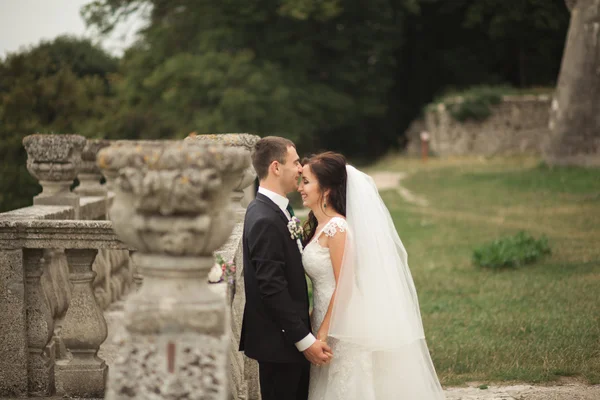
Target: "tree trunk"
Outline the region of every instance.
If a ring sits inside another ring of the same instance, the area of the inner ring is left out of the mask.
[[[552,103],[550,121],[550,135],[544,147],[544,157],[550,165],[560,165],[600,166],[600,0],[564,0],[571,11],[571,18],[556,93]]]

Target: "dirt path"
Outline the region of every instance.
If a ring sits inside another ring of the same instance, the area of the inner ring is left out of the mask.
[[[382,171],[371,174],[371,176],[379,190],[386,190],[395,189],[402,197],[406,201],[410,203],[421,207],[425,207],[429,206],[429,201],[423,197],[417,195],[401,185],[401,181],[407,177],[408,173],[398,172],[392,172]]]

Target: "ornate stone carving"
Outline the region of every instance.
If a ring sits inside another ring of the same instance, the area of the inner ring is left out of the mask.
[[[79,196],[70,191],[70,186],[77,175],[82,163],[81,154],[86,141],[84,137],[77,135],[54,135],[34,134],[24,138],[23,143],[28,155],[27,168],[31,175],[38,179],[44,191],[34,198],[34,205],[68,205],[74,207],[76,220],[79,216]]]
[[[96,158],[98,153],[101,149],[110,145],[110,141],[102,139],[88,139],[82,152],[82,165],[79,173],[77,176],[80,184],[74,191],[83,196],[105,196],[107,191],[106,186],[100,183],[102,175],[96,163]]]
[[[203,143],[218,144],[243,150],[246,157],[250,160],[251,154],[256,143],[260,140],[260,136],[244,133],[197,135],[192,133],[183,140],[187,142]],[[256,173],[250,162],[248,166],[238,177],[237,182],[233,189],[231,197],[235,211],[237,215],[237,222],[243,221],[244,210],[241,204],[244,194],[243,190],[252,184],[256,177]]]
[[[195,133],[192,133],[184,140],[189,141],[193,141],[202,143],[217,144],[232,147],[244,148],[249,152],[253,150],[254,146],[260,139],[260,137],[256,135],[245,133],[236,133],[214,134],[205,134],[199,135]]]
[[[138,152],[145,148],[161,147],[167,143],[173,143],[172,141],[156,140],[142,140],[138,141],[126,140],[110,141],[110,146],[111,152],[102,152],[102,161],[98,160],[100,150],[96,156],[96,163],[100,168],[101,172],[104,176],[106,178],[107,188],[110,192],[114,190],[114,183],[117,177],[118,171],[125,166],[127,158],[130,153]]]
[[[233,226],[227,206],[227,197],[234,186],[240,173],[247,167],[248,161],[242,150],[202,144],[191,145],[180,142],[165,144],[161,147],[128,146],[110,147],[102,150],[99,155],[98,163],[102,170],[113,169],[115,164],[119,165],[114,191],[116,195],[110,213],[116,233],[140,252],[149,253],[161,253],[180,256],[209,255],[226,240]]]
[[[234,224],[229,207],[230,193],[249,161],[245,150],[207,143],[170,142],[157,145],[122,144],[104,149],[99,153],[98,164],[103,171],[109,169],[114,170],[114,199],[110,214],[116,234],[138,251],[133,256],[134,263],[143,273],[144,283],[136,294],[128,298],[124,306],[126,328],[120,339],[121,356],[110,373],[107,399],[194,398],[225,399],[227,392],[226,376],[227,348],[229,341],[229,320],[224,297],[208,289],[207,276],[214,261],[212,253],[227,240]]]

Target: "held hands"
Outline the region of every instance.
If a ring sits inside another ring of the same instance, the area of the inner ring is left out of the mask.
[[[303,352],[307,360],[316,366],[320,366],[327,363],[332,359],[333,355],[330,347],[325,342],[320,340],[316,340],[310,347]]]

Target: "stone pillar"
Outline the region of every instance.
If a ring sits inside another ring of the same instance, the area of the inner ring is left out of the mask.
[[[78,172],[82,162],[81,153],[87,139],[78,135],[53,135],[35,134],[24,137],[23,143],[28,155],[27,168],[31,175],[38,179],[43,191],[33,199],[34,205],[65,205],[73,207],[75,214],[75,219],[79,219],[79,195],[70,191],[70,187]]]
[[[98,249],[66,249],[65,253],[70,267],[70,279],[72,286],[71,302],[63,321],[62,332],[62,337],[69,355],[66,359],[57,361],[56,381],[57,393],[62,396],[77,397],[103,397],[107,373],[107,367],[104,361],[97,357],[98,349],[107,337],[107,328],[102,311],[95,300],[92,283],[96,274],[91,268]]]
[[[229,360],[230,391],[233,399],[260,399],[258,379],[258,366],[256,361],[247,358],[238,350],[243,312],[245,304],[243,273],[243,263],[241,239],[243,232],[243,224],[248,195],[248,191],[254,196],[254,183],[256,174],[250,162],[251,154],[256,143],[260,140],[259,136],[247,134],[220,134],[218,135],[190,135],[184,140],[190,142],[219,143],[242,150],[249,161],[249,165],[238,178],[237,184],[231,195],[236,217],[236,225],[227,242],[215,252],[220,254],[227,260],[233,260],[237,268],[235,281],[229,286],[227,299],[231,301],[230,307],[231,315],[231,336]]]
[[[82,152],[82,165],[79,173],[77,177],[80,183],[79,186],[74,189],[74,192],[82,196],[107,196],[107,186],[101,184],[102,175],[96,163],[96,158],[97,154],[101,149],[110,145],[110,141],[101,139],[88,139]]]
[[[142,271],[144,282],[139,291],[128,297],[124,306],[126,331],[122,337],[120,357],[111,368],[107,393],[107,399],[187,398],[192,399],[226,399],[228,394],[226,367],[229,342],[229,316],[223,296],[212,292],[207,285],[208,273],[214,262],[212,253],[227,240],[234,224],[229,207],[230,193],[248,162],[242,150],[215,145],[177,142],[145,147],[130,145],[127,150],[108,147],[99,153],[98,164],[102,170],[114,168],[114,163],[122,163],[114,182],[115,196],[110,214],[116,234],[138,252],[134,254],[134,261]]]
[[[44,272],[43,264],[46,262],[43,258],[44,253],[43,249],[23,249],[23,260],[26,276],[25,295],[27,306],[26,318],[27,324],[28,350],[28,391],[29,395],[47,396],[53,394],[55,389],[54,370],[55,359],[53,342],[51,342],[54,326],[52,313],[42,286],[41,279]]]
[[[27,334],[27,325],[26,312],[28,305],[25,290],[26,275],[24,270],[22,249],[0,249],[0,378],[0,396],[26,396],[28,392],[28,350],[29,346]]]

